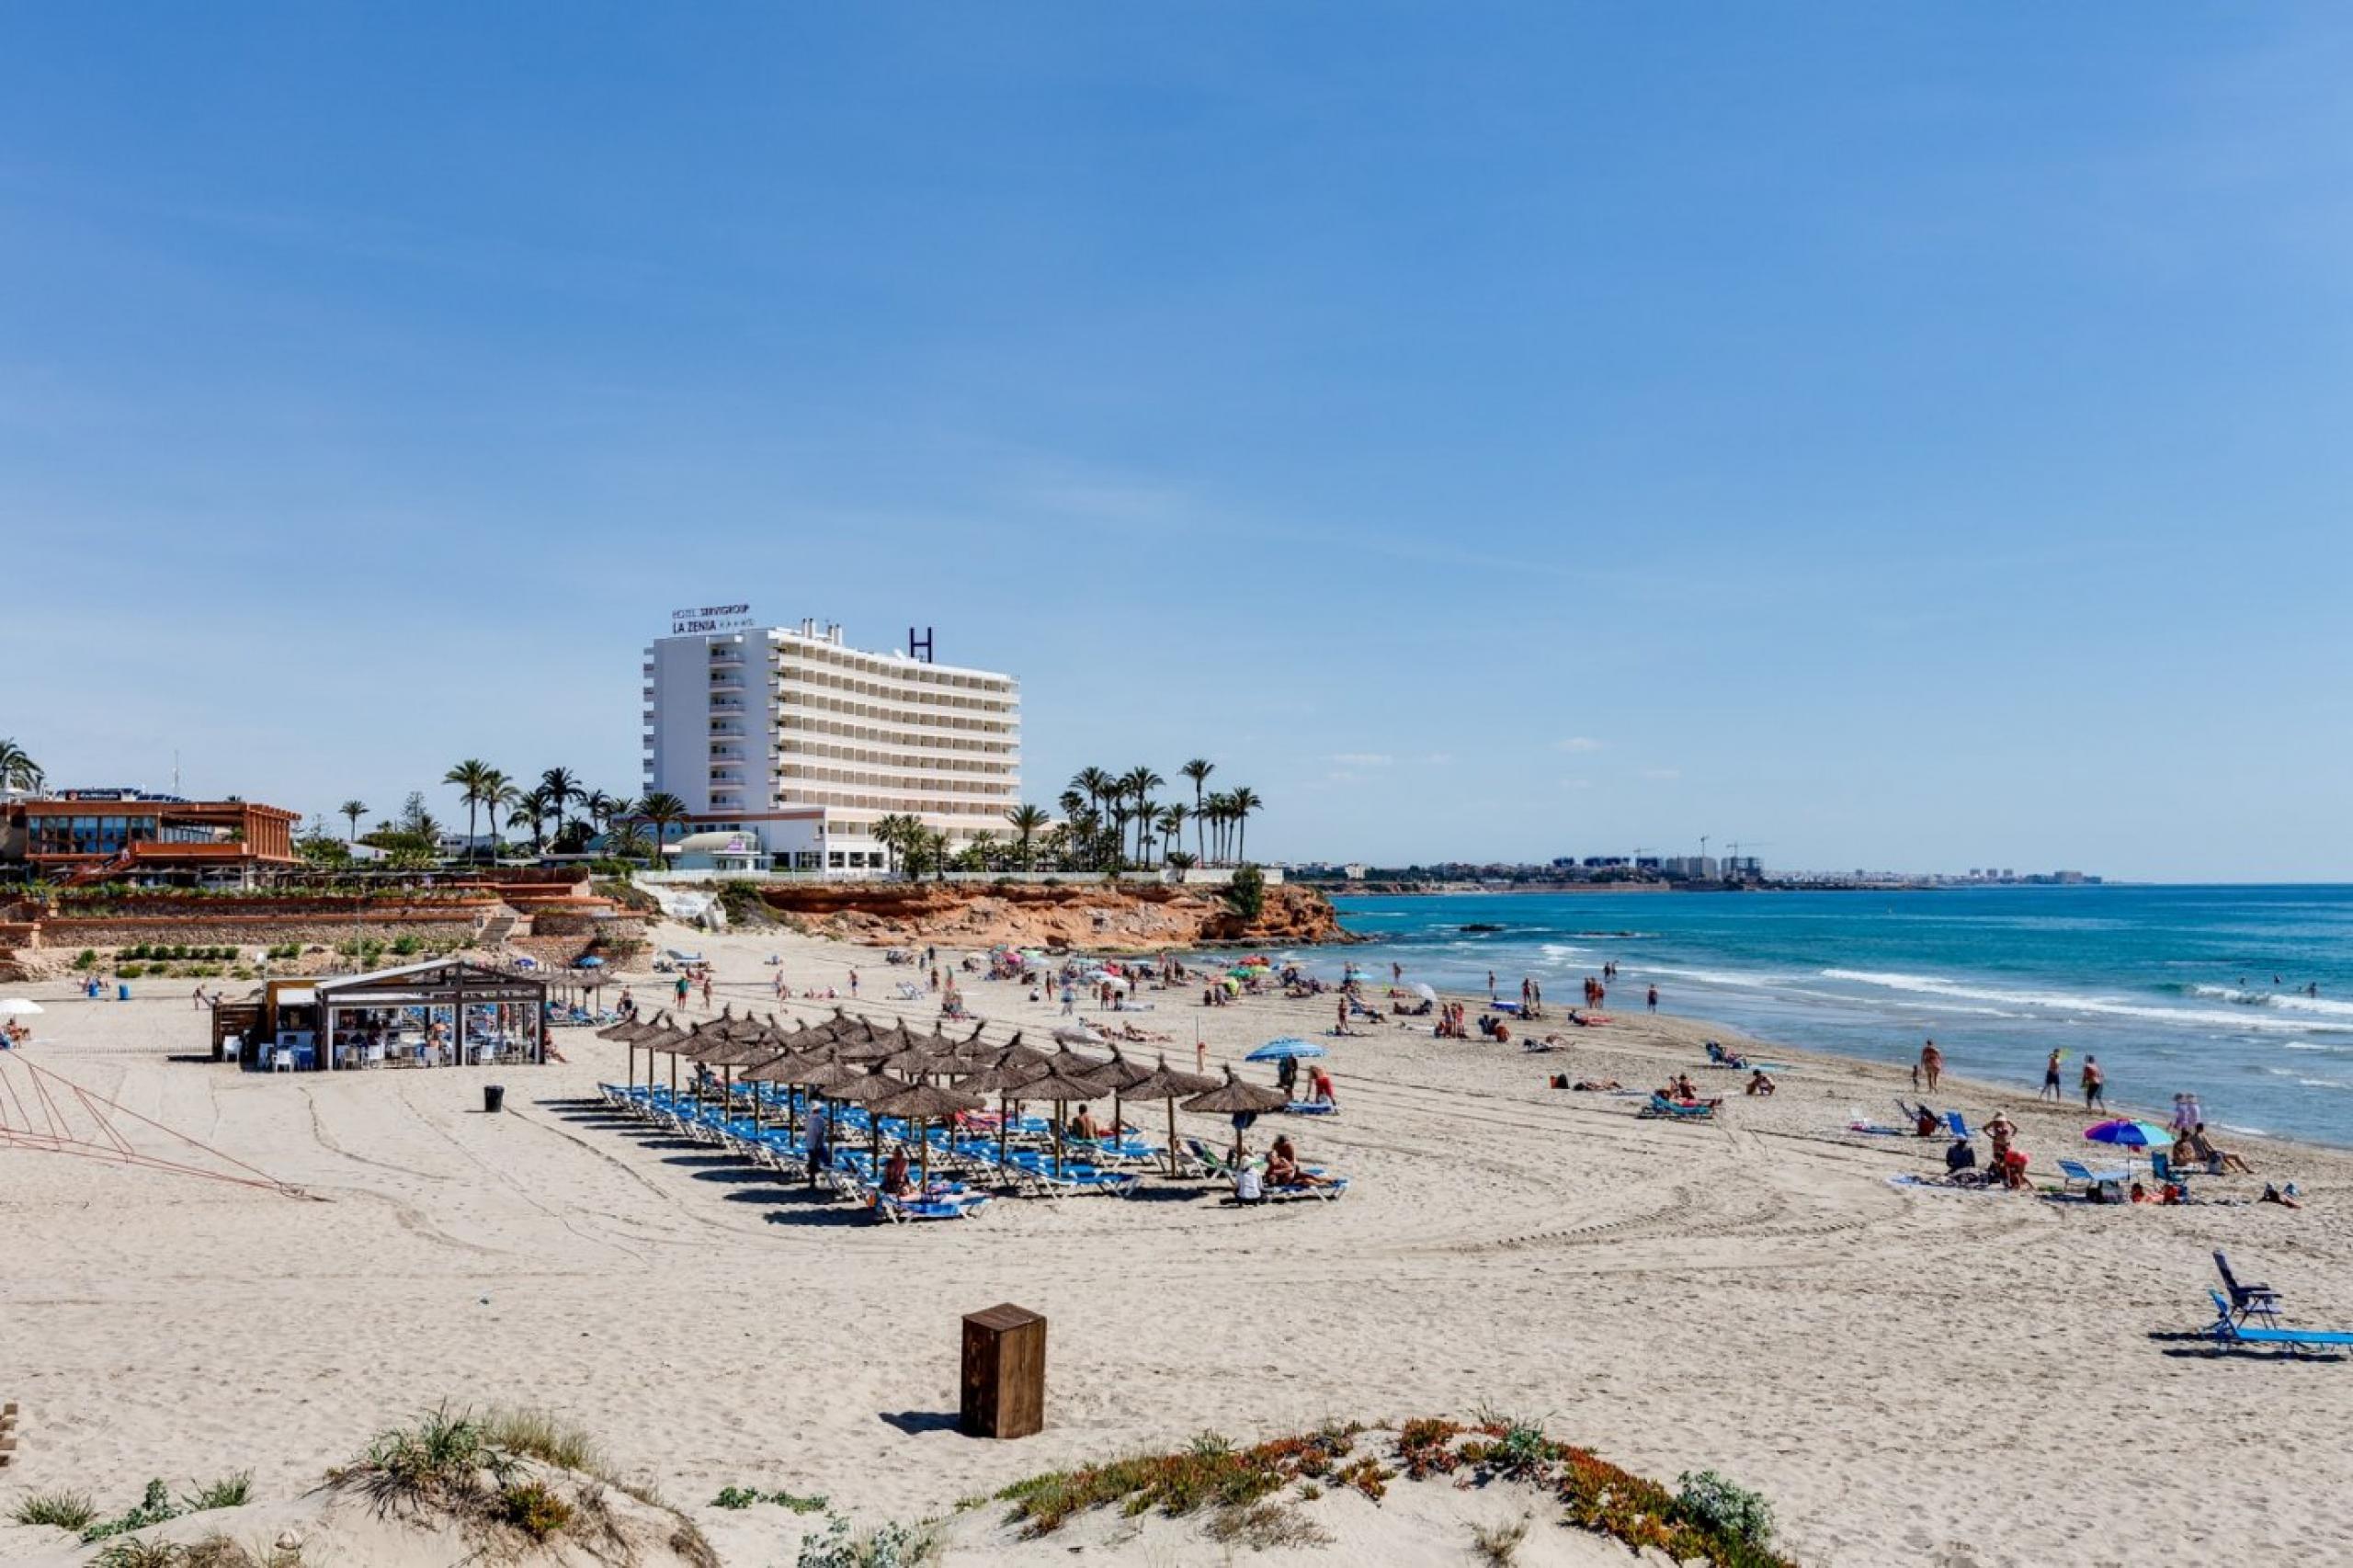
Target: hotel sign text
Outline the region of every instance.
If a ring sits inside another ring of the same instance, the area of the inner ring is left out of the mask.
[[[756,623],[749,603],[673,609],[671,613],[671,635],[677,636],[729,631],[748,629]]]

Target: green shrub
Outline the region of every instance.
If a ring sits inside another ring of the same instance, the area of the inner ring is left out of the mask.
[[[148,1482],[141,1504],[112,1519],[87,1524],[81,1532],[82,1541],[88,1543],[142,1528],[178,1517],[180,1510],[173,1505],[166,1484],[159,1478]]]
[[[499,1502],[499,1516],[538,1541],[543,1541],[570,1523],[574,1513],[572,1506],[539,1481],[529,1481],[502,1487]]]
[[[94,949],[84,949],[77,956],[73,966],[75,971],[86,971],[96,967],[97,962],[97,956]]]
[[[1263,874],[1255,864],[1245,864],[1234,871],[1223,897],[1231,909],[1246,922],[1256,922],[1264,912],[1266,885]]]
[[[939,1550],[937,1530],[929,1524],[911,1526],[894,1521],[886,1523],[864,1538],[852,1538],[847,1518],[831,1514],[825,1532],[805,1538],[800,1547],[796,1568],[911,1568],[932,1560]]]
[[[44,1525],[78,1532],[90,1523],[97,1512],[88,1494],[60,1491],[28,1496],[18,1504],[13,1514],[14,1522],[25,1525]]]
[[[1732,1482],[1714,1471],[1679,1474],[1676,1508],[1684,1518],[1701,1528],[1724,1539],[1760,1550],[1769,1544],[1774,1532],[1770,1507],[1760,1494]]]
[[[119,964],[115,970],[119,978],[126,980],[141,978],[146,971],[144,965],[135,962]]]
[[[404,934],[390,944],[390,950],[395,955],[404,957],[413,956],[421,950],[423,945],[418,937],[411,934]]]
[[[478,1484],[478,1472],[486,1470],[503,1480],[514,1464],[489,1442],[483,1426],[463,1411],[453,1415],[445,1405],[423,1414],[414,1426],[393,1428],[377,1435],[358,1467],[379,1495],[415,1501],[438,1500],[473,1494]]]

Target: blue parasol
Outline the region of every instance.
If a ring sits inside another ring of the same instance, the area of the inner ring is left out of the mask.
[[[1279,1060],[1324,1057],[1326,1053],[1324,1048],[1311,1041],[1293,1037],[1283,1037],[1271,1041],[1249,1053],[1244,1060],[1252,1062],[1271,1062]]]
[[[2088,1127],[2084,1135],[2086,1140],[2128,1148],[2170,1147],[2176,1137],[2170,1130],[2146,1122],[2120,1118]]]

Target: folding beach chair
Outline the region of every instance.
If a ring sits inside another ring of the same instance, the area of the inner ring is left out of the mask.
[[[2217,1248],[2211,1255],[2229,1295],[2229,1307],[2234,1316],[2243,1324],[2249,1316],[2259,1316],[2277,1325],[2280,1297],[2277,1290],[2262,1283],[2242,1283],[2235,1277],[2222,1250]]]
[[[2122,1170],[2094,1171],[2077,1161],[2062,1159],[2056,1162],[2063,1176],[2063,1191],[2072,1191],[2079,1185],[2088,1193],[2106,1184],[2121,1183],[2128,1179],[2128,1173]]]
[[[2203,1332],[2221,1347],[2275,1347],[2280,1355],[2293,1358],[2317,1349],[2353,1350],[2353,1332],[2312,1330],[2270,1326],[2250,1327],[2233,1316],[2231,1302],[2222,1292],[2210,1290],[2209,1294],[2217,1311],[2216,1321]]]

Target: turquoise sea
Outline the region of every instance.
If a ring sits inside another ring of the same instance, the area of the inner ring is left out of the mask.
[[[1607,1002],[1610,1012],[1640,1011],[1649,984],[1660,987],[1662,1011],[1722,1021],[1761,1038],[1902,1064],[1915,1060],[1924,1039],[1935,1038],[1954,1073],[2033,1087],[2054,1044],[2068,1051],[2067,1085],[2086,1052],[2099,1057],[2115,1103],[2165,1111],[2176,1091],[2197,1091],[2211,1122],[2233,1129],[2353,1146],[2353,886],[2096,886],[1860,893],[1483,894],[1338,899],[1343,923],[1375,945],[1301,954],[1312,968],[1337,972],[1345,956],[1445,988],[1483,992],[1491,970],[1506,999],[1531,975],[1556,1008],[1579,1000],[1581,979],[1613,960],[1620,971]],[[1466,933],[1471,924],[1500,925],[1495,933]]]

